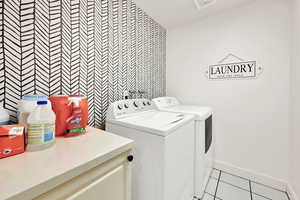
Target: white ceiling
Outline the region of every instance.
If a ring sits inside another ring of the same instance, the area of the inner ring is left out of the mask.
[[[223,10],[237,6],[248,2],[255,1],[253,0],[218,0],[215,4],[201,10],[200,11],[195,7],[194,0],[134,0],[139,7],[141,8],[149,15],[163,26],[166,28],[171,28],[185,23],[190,22],[209,15],[217,13]]]

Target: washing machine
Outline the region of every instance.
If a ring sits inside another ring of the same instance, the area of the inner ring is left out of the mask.
[[[187,113],[196,115],[195,122],[195,155],[195,164],[194,171],[195,169],[194,189],[194,193],[195,197],[199,199],[203,196],[206,185],[208,181],[213,168],[215,149],[212,125],[213,113],[211,108],[209,107],[190,105],[183,105],[174,97],[161,97],[153,99],[153,101],[157,109],[164,111],[179,113]]]
[[[189,200],[193,198],[193,194],[194,184],[193,180],[194,174],[194,121],[195,115],[158,111],[150,100],[142,99],[135,99],[133,100],[122,100],[111,104],[108,109],[106,123],[106,130],[112,133],[134,140],[133,149],[134,159],[132,173],[132,196],[133,200]]]

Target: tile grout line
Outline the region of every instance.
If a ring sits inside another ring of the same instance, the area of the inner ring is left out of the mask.
[[[250,194],[251,200],[253,200],[255,194],[256,195],[266,199],[267,200],[273,200],[268,197],[265,197],[267,196],[261,194],[257,194],[257,193],[253,191],[252,185],[255,184],[257,184],[273,190],[279,192],[286,194],[287,198],[287,200],[291,200],[288,194],[288,193],[283,191],[264,184],[253,181],[249,179],[244,178],[230,173],[225,172],[221,170],[215,168],[213,169],[219,171],[219,173],[218,178],[213,177],[209,177],[216,180],[217,180],[217,184],[214,197],[214,200],[218,200],[217,193],[219,188],[220,182],[230,185],[234,187],[245,191],[250,192]],[[249,187],[250,191],[238,186],[225,181],[221,180],[221,174],[223,174],[223,173],[231,175],[235,177],[237,177],[248,181],[249,185]]]
[[[263,198],[267,200],[273,200],[271,199],[270,198],[260,194],[258,194],[254,192],[252,193],[255,194],[255,195]]]
[[[250,192],[250,191],[238,186],[232,184],[221,180],[219,181],[225,184],[229,185],[235,188],[248,192]],[[259,194],[255,192],[251,191],[253,197],[253,194],[257,195],[266,199],[267,200],[273,200],[263,195]],[[251,190],[252,190],[252,186],[251,185]],[[248,181],[250,181],[249,179]],[[280,190],[279,192],[281,192]]]
[[[250,194],[251,200],[253,200],[252,188],[251,184],[251,180],[249,180]]]
[[[229,185],[235,188],[245,191],[250,192],[250,190],[248,190],[242,187],[236,185],[223,180],[220,180],[220,182],[225,183],[223,184]],[[214,179],[218,181],[216,178],[212,177],[210,178]]]
[[[279,189],[273,187],[262,183],[251,180],[251,181],[253,183],[258,184],[271,189],[281,192],[285,193],[286,192]],[[229,175],[233,176],[246,180],[250,180],[250,179],[245,178],[231,173],[226,171],[222,171],[222,172],[226,174],[230,174]],[[221,170],[215,168],[213,169],[217,170],[221,171]],[[223,180],[222,182],[224,182]]]
[[[201,199],[197,198],[197,200],[203,200],[205,195],[205,194],[209,194],[209,195],[214,196],[210,194],[206,192],[207,190],[208,185],[211,179],[213,171],[214,171],[214,167],[210,173],[209,178],[209,179],[206,184],[203,195],[201,195],[203,196],[199,198]]]
[[[245,180],[250,180],[248,179],[238,175],[236,175],[226,171],[223,171],[223,173],[231,175]],[[219,170],[220,169],[217,169],[215,170]],[[220,171],[221,171],[222,170],[220,170]]]
[[[209,196],[213,197],[215,196],[209,193],[204,192],[206,193],[205,194],[209,195]],[[223,200],[221,198],[217,197],[216,196],[216,200]],[[204,199],[199,199],[202,200]]]
[[[250,192],[250,191],[243,188],[235,185],[228,182],[226,182],[222,180],[219,181],[227,185],[229,185],[237,189],[244,190],[242,191]],[[252,196],[254,194],[269,200],[273,200],[265,196],[252,191]],[[216,180],[218,179],[214,178],[212,178]],[[280,190],[279,192],[281,192]],[[218,196],[217,198],[219,198]]]
[[[258,182],[251,180],[253,181],[250,181],[254,183],[268,188],[271,189],[275,190],[279,192],[283,192],[283,193],[286,191],[281,190],[271,186]]]
[[[214,168],[213,169],[210,174],[209,179],[206,184],[204,191],[204,192],[201,198],[197,200],[202,200],[204,198],[205,194],[205,193],[210,194],[206,192],[207,190],[208,185],[212,177],[212,175]],[[209,194],[212,196],[214,195]]]
[[[215,192],[214,196],[214,200],[216,200],[216,199],[217,195],[216,197],[217,193],[219,184],[221,176],[222,171],[220,170],[218,179]]]

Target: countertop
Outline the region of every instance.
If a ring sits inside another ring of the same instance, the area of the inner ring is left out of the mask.
[[[33,198],[48,191],[53,188],[77,176],[86,171],[95,167],[132,148],[132,140],[125,138],[94,128],[88,128],[88,133],[81,136],[70,138],[57,138],[54,146],[46,150],[35,152],[28,152],[7,158],[0,159],[0,200],[20,199],[24,200]]]

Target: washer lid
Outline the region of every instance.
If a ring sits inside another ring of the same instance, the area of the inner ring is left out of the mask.
[[[210,116],[211,116],[213,112],[211,108],[210,107],[206,107],[190,105],[175,105],[177,106],[172,106],[161,108],[161,110],[166,111],[172,112],[185,113],[192,114],[196,115],[196,120],[205,120]]]
[[[108,120],[108,122],[116,124],[119,124],[126,127],[140,130],[146,132],[161,136],[166,136],[170,134],[176,129],[195,119],[195,115],[170,112],[159,111],[155,110],[151,110],[149,111],[141,112],[127,117],[115,120]]]

